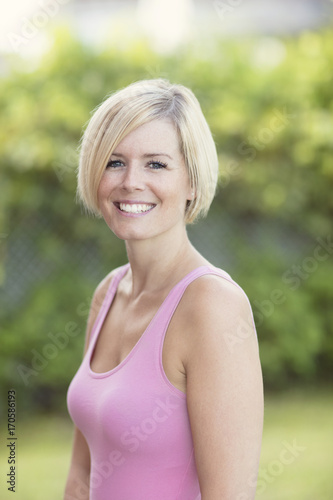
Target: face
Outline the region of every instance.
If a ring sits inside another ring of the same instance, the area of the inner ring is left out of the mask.
[[[185,211],[186,201],[192,199],[191,189],[187,170],[179,146],[179,141],[176,129],[170,120],[154,120],[139,127],[127,135],[116,147],[103,174],[97,193],[99,207],[106,222],[112,231],[121,239],[128,240],[156,238],[163,233],[170,232],[177,228],[185,226]]]

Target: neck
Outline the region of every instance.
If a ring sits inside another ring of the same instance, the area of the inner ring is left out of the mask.
[[[174,227],[171,235],[168,231],[155,238],[147,240],[138,240],[126,241],[126,247],[128,259],[131,267],[129,277],[131,284],[131,294],[132,298],[138,297],[143,291],[152,293],[175,279],[186,267],[198,265],[203,265],[207,262],[193,247],[188,238],[185,226]]]

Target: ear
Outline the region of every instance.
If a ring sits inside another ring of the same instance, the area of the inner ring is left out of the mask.
[[[187,195],[187,200],[191,200],[191,201],[195,199],[196,195],[195,189],[193,187],[189,187]]]

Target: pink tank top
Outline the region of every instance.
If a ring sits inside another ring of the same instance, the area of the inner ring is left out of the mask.
[[[116,292],[118,284],[129,268],[128,264],[121,267],[111,282],[91,333],[91,341],[81,365],[69,386],[67,398],[68,409],[73,421],[85,437],[90,450],[91,460],[90,491],[89,500],[200,500],[201,496],[194,456],[194,451],[185,394],[171,384],[162,368],[162,350],[165,334],[172,316],[187,286],[198,277],[208,274],[215,274],[237,285],[226,272],[212,266],[200,266],[188,274],[171,290],[141,337],[129,354],[116,368],[104,373],[93,372],[90,367],[90,360],[102,325]],[[78,498],[88,489],[82,484],[77,487]]]

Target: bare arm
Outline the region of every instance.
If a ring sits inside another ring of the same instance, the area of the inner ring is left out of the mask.
[[[254,500],[259,463],[263,421],[263,388],[257,341],[251,315],[251,311],[244,293],[233,284],[216,277],[210,276],[192,283],[186,302],[188,309],[186,330],[188,337],[187,357],[184,364],[187,372],[187,402],[193,438],[196,463],[202,496],[202,500]]]
[[[74,432],[72,454],[69,472],[67,479],[64,496],[64,500],[89,500],[90,466],[90,454],[88,445],[83,435],[78,428],[74,425]],[[99,284],[95,292],[92,300],[87,324],[84,354],[86,353],[89,345],[90,335],[107,290],[111,280],[114,275],[114,270]]]
[[[71,463],[65,489],[64,500],[89,500],[89,487],[90,465],[90,455],[88,446],[84,437],[75,425],[74,428],[74,433],[72,454]]]

